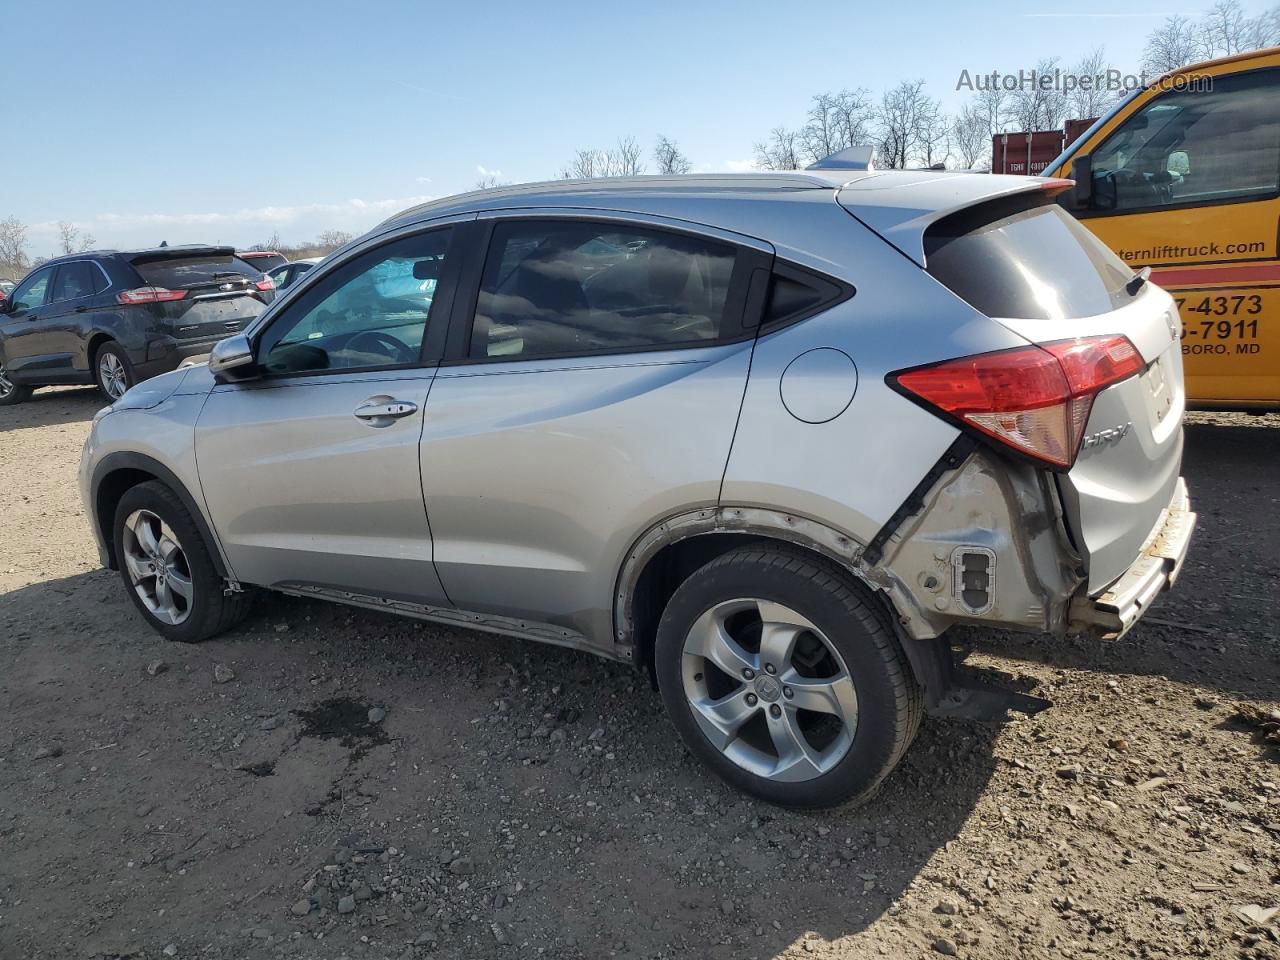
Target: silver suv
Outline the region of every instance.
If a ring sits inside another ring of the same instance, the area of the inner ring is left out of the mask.
[[[244,615],[252,586],[572,647],[651,671],[675,726],[691,750],[733,785],[778,804],[813,808],[868,797],[906,751],[924,714],[975,716],[1045,704],[976,684],[953,670],[947,629],[961,623],[1052,633],[1124,634],[1180,569],[1194,522],[1180,475],[1184,399],[1177,313],[1169,296],[1133,274],[1053,201],[1068,182],[988,175],[827,170],[814,172],[564,182],[485,191],[408,209],[324,261],[238,335],[217,345],[209,362],[141,383],[97,416],[82,459],[81,484],[104,564],[120,570],[128,594],[152,627],[173,640],[198,641],[230,628]]]

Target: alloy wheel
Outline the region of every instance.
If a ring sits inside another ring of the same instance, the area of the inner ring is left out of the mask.
[[[127,375],[124,365],[117,355],[109,351],[103,353],[98,362],[100,381],[105,392],[113,399],[118,399],[127,391]]]
[[[0,365],[0,399],[5,399],[14,392],[15,387],[14,383],[8,378],[6,370],[2,362]]]
[[[811,621],[785,605],[761,599],[744,598],[722,602],[703,613],[692,626],[684,642],[682,664],[683,689],[697,725],[709,742],[729,760],[752,774],[782,783],[813,779],[829,771],[849,752],[858,720],[858,701],[852,677],[835,646]]]
[[[194,596],[192,578],[186,555],[172,529],[157,515],[147,510],[136,510],[126,518],[123,539],[123,558],[132,586],[148,611],[163,623],[173,625],[181,624],[189,616]]]

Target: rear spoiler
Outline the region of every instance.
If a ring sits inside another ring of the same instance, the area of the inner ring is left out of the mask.
[[[141,252],[130,255],[129,262],[134,264],[172,259],[181,259],[195,257],[225,257],[236,256],[235,247],[226,246],[183,245],[178,246],[159,248]]]
[[[1020,176],[933,171],[879,172],[845,184],[837,194],[838,203],[854,217],[920,266],[925,266],[925,232],[937,221],[966,209],[998,199],[1036,191],[1050,197],[1074,186],[1073,181]]]

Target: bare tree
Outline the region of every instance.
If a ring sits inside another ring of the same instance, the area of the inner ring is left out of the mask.
[[[1219,0],[1198,23],[1196,33],[1197,54],[1202,59],[1231,55],[1242,52],[1246,49],[1251,22],[1245,15],[1238,0]]]
[[[634,137],[629,136],[619,139],[614,149],[607,152],[609,176],[636,176],[644,173],[643,150],[640,144]]]
[[[946,133],[946,123],[939,122],[940,110],[939,103],[928,96],[924,88],[925,81],[904,81],[884,93],[877,111],[877,156],[879,164],[886,167],[900,169],[906,167],[911,160],[927,160],[928,165],[933,163],[942,148]]]
[[[26,252],[26,225],[12,215],[0,221],[0,269],[16,274],[25,273],[29,264]],[[19,279],[16,275],[10,279]]]
[[[487,172],[477,178],[475,185],[475,190],[485,190],[497,187],[503,185],[502,182],[496,174]]]
[[[975,109],[986,124],[989,137],[1005,130],[1009,122],[1009,114],[1011,107],[1011,100],[1009,92],[994,84],[991,88],[977,91],[972,99]]]
[[[859,89],[814,95],[805,126],[799,132],[801,151],[805,160],[815,162],[846,148],[870,143],[873,112],[868,91]]]
[[[1248,22],[1246,29],[1245,36],[1246,49],[1260,49],[1280,45],[1280,3]]]
[[[659,135],[653,153],[658,175],[686,174],[693,168],[690,160],[681,150],[676,141],[665,136]]]
[[[1144,72],[1153,77],[1178,69],[1196,61],[1199,57],[1195,26],[1189,18],[1179,15],[1173,15],[1165,18],[1162,24],[1147,37],[1142,64]]]
[[[329,230],[320,233],[316,239],[315,246],[322,248],[329,252],[345,245],[353,239],[353,234],[339,230]]]
[[[602,150],[591,148],[577,150],[573,161],[561,170],[561,177],[568,179],[575,178],[587,179],[601,177],[638,175],[644,172],[642,147],[634,137],[628,136],[619,139],[615,147],[609,150]]]
[[[965,105],[951,123],[951,142],[962,167],[966,169],[977,169],[984,160],[988,159],[993,135],[986,116],[980,104],[972,103]]]
[[[83,232],[71,222],[61,221],[57,225],[59,236],[59,245],[61,254],[65,255],[82,252],[90,249],[95,245],[96,241],[92,234]]]
[[[779,126],[771,131],[767,140],[754,144],[756,164],[759,168],[767,170],[795,170],[800,168],[800,160],[798,150],[801,133]]]
[[[926,102],[922,104],[920,115],[916,130],[916,152],[925,167],[933,167],[939,164],[945,164],[950,157],[951,145],[950,141],[952,121],[941,109],[940,102],[926,98]]]
[[[1069,72],[1077,79],[1077,85],[1066,94],[1068,116],[1077,119],[1096,118],[1115,100],[1115,94],[1106,89],[1106,73],[1112,67],[1106,58],[1102,47],[1098,47],[1081,59]]]
[[[1065,120],[1068,106],[1065,95],[1051,84],[1037,82],[1012,93],[1010,114],[1018,129],[1026,131],[1057,129],[1062,126]],[[1034,69],[1037,78],[1051,75],[1058,67],[1058,57],[1041,58]]]

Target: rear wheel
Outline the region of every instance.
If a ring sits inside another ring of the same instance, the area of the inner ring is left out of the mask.
[[[96,352],[94,365],[96,382],[99,389],[108,400],[113,402],[121,397],[136,381],[132,366],[124,349],[114,342],[109,342],[102,345]]]
[[[184,642],[198,642],[228,630],[247,615],[250,598],[244,593],[224,594],[222,578],[218,575],[209,548],[182,502],[167,486],[155,480],[130,488],[119,501],[114,518],[113,537],[121,575],[131,600],[154,629],[169,639]]]
[[[23,402],[31,396],[34,388],[14,383],[9,377],[4,362],[0,359],[0,406],[14,405]]]
[[[674,594],[660,622],[655,653],[659,684],[668,712],[688,747],[724,779],[748,793],[785,807],[818,808],[868,799],[900,759],[919,729],[923,699],[896,638],[867,590],[836,566],[798,549],[754,547],[733,550],[694,573]]]

